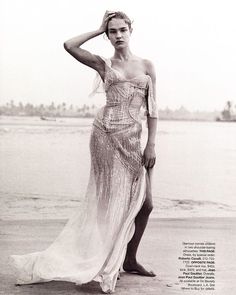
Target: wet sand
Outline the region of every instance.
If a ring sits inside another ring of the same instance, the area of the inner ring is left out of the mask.
[[[132,275],[122,272],[121,278],[117,283],[116,290],[116,294],[143,294],[147,295],[151,294],[172,295],[177,294],[220,295],[224,294],[231,295],[235,294],[236,286],[236,256],[235,252],[236,238],[236,218],[198,218],[166,219],[151,219],[140,246],[138,255],[140,262],[144,264],[147,268],[155,271],[157,275],[155,278],[140,277],[136,275]],[[9,295],[19,294],[34,295],[58,295],[63,294],[67,295],[80,294],[102,294],[98,283],[94,282],[81,286],[77,286],[73,283],[61,282],[52,282],[40,284],[17,286],[14,285],[15,279],[13,272],[8,263],[8,258],[10,254],[23,254],[45,249],[54,239],[63,227],[67,220],[11,220],[7,221],[0,221],[0,283],[0,294]],[[179,269],[183,266],[178,258],[182,255],[183,247],[182,242],[216,242],[216,286],[214,291],[183,291],[177,277],[181,274]]]

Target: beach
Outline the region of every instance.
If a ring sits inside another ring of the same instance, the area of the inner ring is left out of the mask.
[[[118,280],[116,288],[116,294],[172,295],[178,294],[219,295],[225,294],[230,295],[234,295],[236,287],[236,258],[235,254],[236,234],[236,218],[198,218],[166,219],[151,219],[140,246],[138,256],[143,264],[149,269],[154,270],[157,275],[155,278],[148,278],[122,272],[120,281]],[[8,264],[8,258],[10,254],[22,254],[45,249],[55,238],[67,220],[12,220],[10,221],[1,221],[0,248],[1,252],[0,261],[0,279],[1,283],[0,294],[8,295],[21,294],[35,295],[56,294],[54,295],[66,294],[70,295],[77,294],[101,294],[100,287],[95,281],[81,286],[77,286],[73,283],[61,282],[52,282],[40,284],[18,286],[14,286],[15,280],[12,270]],[[183,242],[215,242],[216,252],[215,290],[211,291],[184,291],[181,289],[182,285],[179,281],[180,270],[182,262],[177,258],[181,256],[183,246]]]
[[[225,294],[230,295],[235,293],[236,261],[235,251],[236,237],[236,201],[235,197],[236,185],[235,179],[236,171],[236,140],[235,136],[236,124],[211,122],[165,122],[159,121],[158,125],[157,148],[157,162],[153,177],[153,197],[154,209],[140,246],[138,256],[140,260],[147,268],[155,271],[157,276],[153,278],[142,277],[122,272],[116,288],[116,294],[148,294],[173,295],[177,294],[220,295]],[[64,282],[53,282],[24,286],[15,286],[14,272],[8,264],[9,254],[23,254],[46,249],[62,229],[67,220],[77,209],[83,201],[88,181],[90,166],[89,143],[92,119],[59,118],[55,121],[42,121],[36,117],[0,117],[0,251],[0,294],[8,295],[21,294],[35,295],[56,294],[101,294],[100,287],[94,282],[81,286]],[[215,289],[198,291],[184,289],[187,283],[180,282],[182,273],[183,262],[179,257],[183,257],[184,243],[215,243],[215,260]],[[148,135],[144,122],[143,129],[142,147]]]

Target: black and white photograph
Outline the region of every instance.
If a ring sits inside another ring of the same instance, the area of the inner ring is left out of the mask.
[[[0,0],[0,253],[0,295],[73,295],[77,294],[162,295],[234,295],[236,291],[236,110],[236,3],[232,0],[165,0],[129,1],[87,0]]]

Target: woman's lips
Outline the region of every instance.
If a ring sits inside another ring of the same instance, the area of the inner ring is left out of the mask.
[[[116,44],[121,44],[125,42],[123,41],[119,41],[121,40],[117,41],[116,40]]]

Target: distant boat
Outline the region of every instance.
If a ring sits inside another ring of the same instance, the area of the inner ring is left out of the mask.
[[[223,111],[221,112],[221,116],[216,118],[216,121],[221,122],[236,122],[236,112],[233,108],[233,103],[231,101],[227,101],[226,105]]]
[[[56,118],[48,118],[44,116],[41,116],[40,119],[46,121],[56,121]]]

